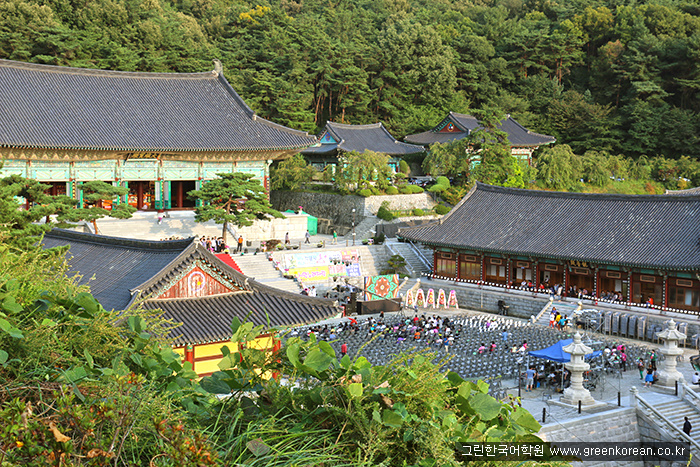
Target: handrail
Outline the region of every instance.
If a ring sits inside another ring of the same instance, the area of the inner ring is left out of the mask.
[[[641,406],[642,411],[652,412],[657,421],[661,421],[666,425],[666,429],[673,435],[674,434],[680,438],[683,441],[692,445],[696,454],[700,451],[700,444],[684,432],[659,411],[641,397],[638,393],[634,393],[634,396]]]
[[[696,410],[700,412],[700,395],[697,394],[692,387],[688,386],[685,382],[679,382],[681,389],[681,395],[682,399],[686,400],[696,408]]]
[[[416,246],[413,242],[409,241],[408,243],[410,247],[419,260],[429,269],[432,270],[432,265],[423,254]]]

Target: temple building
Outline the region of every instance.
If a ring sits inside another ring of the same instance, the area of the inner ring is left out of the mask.
[[[230,256],[218,257],[193,239],[170,241],[147,241],[88,234],[55,228],[44,236],[42,243],[45,248],[68,246],[67,260],[70,274],[80,274],[79,284],[90,286],[92,295],[108,310],[125,310],[139,305],[146,309],[158,309],[164,312],[163,317],[180,326],[169,332],[175,351],[191,364],[200,377],[218,370],[217,364],[222,357],[221,348],[224,344],[232,348],[230,325],[234,317],[262,326],[285,327],[314,322],[340,314],[337,303],[328,299],[311,297],[279,290],[260,283],[236,270],[234,261]],[[280,343],[274,333],[266,332],[252,344],[264,349],[271,349]]]
[[[438,125],[431,130],[416,134],[406,136],[404,140],[409,143],[422,145],[427,147],[434,143],[443,143],[455,141],[468,137],[472,131],[482,128],[480,123],[474,116],[450,112]],[[497,128],[507,134],[511,147],[511,154],[519,160],[524,160],[530,163],[534,151],[540,146],[555,143],[554,137],[531,132],[508,115],[501,121]]]
[[[51,185],[50,194],[66,194],[78,199],[82,196],[78,186],[81,182],[99,180],[129,188],[129,194],[116,202],[127,202],[139,209],[172,209],[193,207],[195,203],[187,198],[187,193],[222,172],[243,172],[253,174],[268,189],[269,167],[273,160],[285,158],[317,142],[314,136],[275,124],[259,117],[249,108],[224,77],[221,63],[215,60],[215,70],[201,73],[155,73],[125,72],[61,67],[0,60],[0,109],[0,159],[4,161],[0,176],[16,174]]]
[[[434,250],[433,275],[442,279],[503,287],[521,287],[533,290],[561,285],[565,294],[582,291],[584,296],[594,299],[612,295],[620,302],[684,312],[700,312],[700,195],[628,195],[567,193],[516,189],[476,184],[452,211],[436,222],[423,226],[400,230],[398,235],[407,240],[423,243]]]
[[[320,170],[324,170],[327,165],[337,165],[342,154],[354,151],[360,153],[370,151],[390,156],[389,164],[396,173],[402,156],[424,152],[426,150],[421,146],[404,143],[396,140],[381,123],[365,125],[352,125],[336,123],[328,121],[319,137],[321,145],[306,149],[301,152],[310,164]]]

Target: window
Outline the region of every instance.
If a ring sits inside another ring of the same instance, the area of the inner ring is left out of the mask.
[[[490,265],[489,268],[489,276],[494,277],[505,279],[506,273],[506,269],[504,266]]]
[[[678,287],[673,287],[669,287],[669,307],[686,308],[692,308],[696,309],[700,308],[700,291]]]
[[[474,263],[461,261],[460,264],[460,278],[464,279],[475,280],[480,280],[480,263]]]
[[[447,259],[439,257],[436,260],[436,269],[435,274],[442,276],[454,277],[455,273],[455,261],[452,259]]]

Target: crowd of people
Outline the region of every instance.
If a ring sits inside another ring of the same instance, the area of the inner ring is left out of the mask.
[[[204,247],[209,251],[213,253],[227,253],[229,249],[227,245],[224,242],[223,237],[209,237],[203,236],[197,241]]]

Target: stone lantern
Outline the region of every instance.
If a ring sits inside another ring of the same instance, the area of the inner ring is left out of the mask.
[[[665,357],[660,363],[657,373],[658,381],[654,384],[666,388],[674,388],[676,381],[684,381],[682,374],[677,369],[677,357],[683,354],[683,350],[678,347],[678,341],[686,338],[686,335],[677,330],[676,322],[672,319],[666,322],[667,326],[665,330],[659,333],[658,336],[663,342],[663,346],[659,349],[660,353]]]
[[[590,365],[585,362],[585,355],[592,353],[594,350],[582,343],[581,336],[579,332],[574,335],[573,342],[562,349],[565,352],[571,354],[571,362],[565,363],[565,367],[571,372],[571,382],[570,387],[565,390],[559,401],[564,404],[577,406],[579,401],[581,401],[582,406],[589,406],[597,403],[590,394],[589,390],[583,387],[583,373],[590,369]]]

